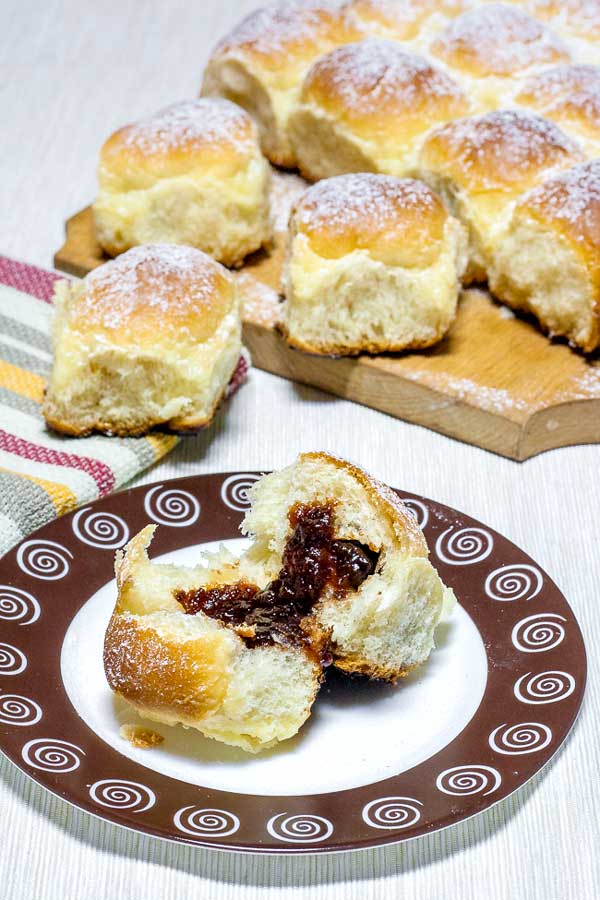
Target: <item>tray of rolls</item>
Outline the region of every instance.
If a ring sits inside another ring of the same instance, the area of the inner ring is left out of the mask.
[[[115,132],[100,149],[97,199],[67,222],[67,240],[54,259],[58,268],[85,277],[118,282],[118,266],[130,279],[146,247],[186,245],[211,257],[238,298],[245,342],[255,365],[519,460],[555,447],[600,440],[600,65],[600,7],[589,0],[536,0],[518,5],[445,0],[351,0],[340,6],[314,2],[274,5],[251,14],[216,46],[206,65],[199,99],[184,100]],[[196,411],[161,419],[173,427],[210,421]],[[224,385],[238,353],[235,346],[217,380]],[[54,427],[69,426],[69,412],[54,418]],[[206,410],[216,407],[218,392],[204,399]],[[172,277],[162,272],[160,292],[168,289]]]

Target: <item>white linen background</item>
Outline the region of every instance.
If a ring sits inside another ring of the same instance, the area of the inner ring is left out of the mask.
[[[598,665],[594,639],[600,626],[597,578],[600,486],[598,446],[559,449],[519,464],[253,369],[250,380],[208,434],[188,439],[144,477],[144,481],[226,469],[266,469],[286,464],[302,449],[324,449],[349,457],[390,483],[455,506],[505,534],[538,560],[562,588],[579,619],[590,652],[588,692],[580,719],[569,740],[546,770],[510,799],[462,825],[396,847],[309,858],[258,857],[177,846],[114,827],[75,809],[33,784],[3,757],[0,768],[0,893],[5,900],[97,900],[101,898],[177,900],[190,895],[220,900],[277,896],[363,900],[374,898],[449,898],[499,900],[596,900],[600,876],[597,779],[600,766],[598,739]],[[207,53],[217,38],[256,5],[257,0],[95,0],[0,0],[0,252],[46,267],[63,238],[63,221],[93,199],[98,146],[114,129],[175,100],[196,94]]]

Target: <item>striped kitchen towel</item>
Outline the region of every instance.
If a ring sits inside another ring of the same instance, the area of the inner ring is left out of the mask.
[[[51,364],[50,326],[53,285],[62,276],[0,256],[0,556],[27,534],[51,519],[117,489],[168,452],[179,441],[176,436],[156,433],[140,438],[123,438],[99,436],[75,439],[61,436],[46,429],[41,409],[44,386]]]

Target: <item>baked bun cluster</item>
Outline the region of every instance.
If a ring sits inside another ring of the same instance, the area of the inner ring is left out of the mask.
[[[98,268],[79,281],[58,281],[55,290],[55,316],[53,328],[54,361],[42,410],[50,428],[78,437],[97,431],[124,436],[142,434],[158,424],[182,432],[208,426],[238,364],[242,347],[240,307],[236,284],[228,271],[205,253],[193,248],[170,244],[155,244],[134,248]]]
[[[419,55],[406,50],[398,42],[372,38],[341,47],[324,56],[313,65],[303,83],[298,105],[289,122],[290,137],[301,174],[312,181],[349,172],[374,172],[402,176],[414,171],[417,150],[424,135],[433,127],[469,112],[469,99],[454,79]]]
[[[205,70],[201,92],[205,96],[226,97],[248,110],[258,123],[264,153],[276,165],[293,167],[295,161],[288,134],[288,118],[295,105],[302,80],[314,60],[335,47],[359,38],[360,34],[334,4],[317,0],[298,0],[254,11],[217,45]]]
[[[291,238],[284,278],[285,298],[283,328],[290,345],[317,354],[351,355],[366,351],[372,353],[430,346],[442,338],[455,317],[461,275],[466,263],[467,240],[464,228],[448,211],[440,197],[423,182],[376,174],[364,173],[336,176],[313,185],[298,202],[291,219]]]
[[[489,273],[490,287],[497,296],[512,307],[534,314],[551,334],[564,335],[574,344],[589,352],[600,346],[600,159],[581,164],[551,178],[520,197],[513,211]]]
[[[256,124],[244,110],[224,98],[185,101],[175,104],[148,118],[120,129],[107,140],[101,149],[98,173],[99,191],[93,210],[97,238],[105,251],[113,257],[136,245],[157,242],[181,243],[196,247],[228,266],[239,265],[248,254],[258,249],[271,238],[268,189],[271,171],[260,151]]]
[[[274,164],[297,168],[310,182],[358,171],[424,179],[443,195],[453,213],[469,230],[470,257],[464,280],[488,280],[500,284],[499,269],[508,254],[501,246],[508,222],[524,194],[561,172],[600,156],[600,6],[596,0],[528,0],[524,2],[489,3],[464,0],[348,0],[335,12],[319,3],[285,5],[254,14],[218,46],[208,64],[203,90],[208,93],[231,98],[251,112],[261,125],[263,151]],[[546,303],[536,303],[536,314],[545,330],[565,337],[586,351],[596,348],[578,338],[588,327],[564,329],[560,310],[551,311],[553,300],[546,294]],[[552,260],[542,283],[548,283]]]
[[[251,507],[241,527],[251,544],[239,559],[225,552],[194,568],[152,563],[145,553],[155,526],[144,528],[116,558],[118,599],[105,636],[104,663],[108,685],[147,718],[170,724],[182,723],[218,740],[254,753],[294,735],[308,718],[326,666],[332,664],[346,672],[394,682],[429,658],[437,624],[449,615],[456,600],[428,560],[428,548],[416,521],[394,492],[349,463],[321,453],[305,453],[292,466],[262,478],[250,490]]]
[[[419,159],[420,174],[444,199],[448,207],[467,226],[469,234],[469,264],[464,281],[484,281],[488,274],[514,204],[523,193],[557,172],[571,167],[585,158],[575,142],[552,122],[534,113],[517,110],[501,110],[482,115],[459,119],[432,132],[424,142]]]

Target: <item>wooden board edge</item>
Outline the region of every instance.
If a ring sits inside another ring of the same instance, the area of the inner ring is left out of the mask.
[[[525,460],[546,451],[571,446],[600,443],[600,398],[584,398],[576,400],[572,400],[536,411],[529,419],[522,431],[517,452],[519,461]]]
[[[312,357],[288,347],[275,331],[253,322],[244,321],[244,341],[250,352],[254,366],[289,380],[315,387],[329,393],[462,441],[466,430],[473,436],[468,442],[519,462],[518,451],[523,429],[521,425],[497,414],[471,405],[460,399],[441,394],[428,387],[408,379],[402,379],[384,370],[363,366],[358,371],[355,360]]]

